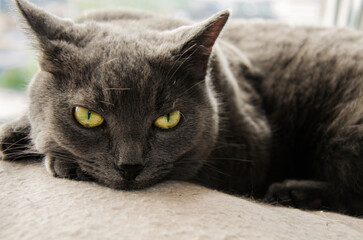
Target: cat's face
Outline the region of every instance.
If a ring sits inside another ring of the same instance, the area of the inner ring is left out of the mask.
[[[128,24],[116,26],[94,23],[76,24],[59,20],[22,1],[18,1],[20,9],[23,13],[32,9],[31,14],[24,15],[40,43],[42,54],[40,61],[41,70],[33,80],[29,92],[31,102],[29,115],[32,127],[32,138],[38,150],[45,154],[50,170],[59,175],[70,170],[72,166],[79,165],[80,169],[98,182],[114,188],[129,189],[142,188],[153,184],[165,178],[184,179],[193,176],[207,159],[216,141],[218,129],[218,109],[216,99],[206,74],[208,61],[212,47],[228,16],[217,16],[202,25],[174,31],[151,31],[134,28]],[[39,30],[39,25],[32,25],[40,16],[45,16],[49,30]],[[85,121],[97,120],[94,125],[82,122],[77,115],[80,109],[86,113]],[[157,119],[167,124],[174,120],[173,126],[165,127]]]

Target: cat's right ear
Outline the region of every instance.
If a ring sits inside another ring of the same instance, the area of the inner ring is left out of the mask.
[[[43,55],[40,61],[40,65],[41,69],[50,72],[62,71],[63,66],[65,65],[61,64],[65,61],[64,57],[70,49],[66,46],[72,44],[76,45],[77,37],[77,29],[72,21],[59,18],[37,7],[25,0],[14,0],[20,13],[25,21],[27,28],[34,37],[36,38],[37,46],[42,51]]]

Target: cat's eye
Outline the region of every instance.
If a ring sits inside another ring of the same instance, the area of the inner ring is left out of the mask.
[[[77,106],[74,110],[74,116],[77,121],[83,126],[89,128],[93,128],[99,126],[104,122],[104,118],[102,116],[95,112],[89,110],[83,107],[81,107]]]
[[[162,129],[170,129],[176,126],[177,126],[181,119],[181,112],[179,111],[175,111],[168,114],[162,116],[158,118],[154,121],[154,125]]]

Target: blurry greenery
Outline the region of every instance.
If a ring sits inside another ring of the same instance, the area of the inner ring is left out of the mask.
[[[36,73],[37,69],[36,65],[32,63],[28,63],[26,66],[20,67],[15,67],[7,69],[0,75],[0,87],[8,88],[16,90],[25,90],[27,85],[30,81],[33,75]]]

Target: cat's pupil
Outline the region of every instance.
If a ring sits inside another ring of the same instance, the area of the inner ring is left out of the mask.
[[[168,113],[166,117],[167,117],[167,120],[169,123],[170,119],[170,113]]]
[[[88,119],[89,121],[92,113],[91,111],[88,111]]]

